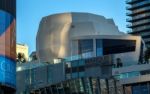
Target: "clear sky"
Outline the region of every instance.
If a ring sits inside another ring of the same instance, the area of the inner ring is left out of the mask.
[[[26,44],[29,46],[29,53],[36,50],[36,34],[38,30],[39,24],[40,21],[42,17],[50,15],[55,13],[70,12],[85,12],[97,14],[105,16],[107,18],[113,18],[120,31],[124,31],[125,32],[127,31],[126,24],[126,17],[125,0],[17,0],[17,43],[21,43]]]

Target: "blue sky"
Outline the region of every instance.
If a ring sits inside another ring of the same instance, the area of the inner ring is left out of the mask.
[[[105,16],[107,18],[113,18],[120,31],[124,31],[125,32],[127,31],[126,24],[126,17],[125,12],[126,14],[125,4],[125,0],[17,0],[17,43],[21,43],[26,44],[29,46],[29,53],[30,53],[35,50],[36,50],[36,34],[38,30],[39,24],[40,21],[42,17],[53,14],[57,13],[68,12],[85,12],[97,14]]]

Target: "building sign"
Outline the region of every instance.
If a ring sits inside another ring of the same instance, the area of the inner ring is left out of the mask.
[[[0,74],[1,78],[0,76],[0,82],[5,85],[6,83],[7,86],[16,87],[15,84],[16,86],[16,73],[15,75],[16,70],[16,66],[15,61],[3,56],[0,56]]]
[[[15,0],[0,0],[0,84],[1,84],[14,88],[16,87],[16,40],[15,23],[16,23],[15,16],[15,8],[16,4]]]

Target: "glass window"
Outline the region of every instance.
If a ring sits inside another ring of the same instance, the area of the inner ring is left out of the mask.
[[[68,83],[70,83],[70,87],[68,88],[70,88],[72,93],[66,93],[69,94],[78,94],[77,91],[76,85],[74,80],[72,80]]]
[[[79,60],[79,66],[84,66],[85,64],[85,60]]]
[[[48,82],[51,83],[52,83],[52,69],[54,69],[50,66],[48,66]]]
[[[92,84],[93,94],[100,94],[98,86],[98,82],[97,78],[92,78]]]
[[[84,59],[89,58],[93,57],[93,52],[85,52],[87,53],[82,53],[82,58],[86,58]]]
[[[138,72],[131,72],[129,73],[128,74],[128,78],[131,77],[139,76],[141,74]]]
[[[72,73],[72,78],[78,78],[78,73]]]
[[[67,73],[71,73],[72,69],[70,68],[66,68],[65,71]]]
[[[72,73],[78,72],[78,67],[74,67],[70,70],[72,70]]]
[[[85,67],[84,66],[80,66],[79,68],[78,66],[78,72],[82,72],[85,71]]]
[[[107,94],[107,93],[108,89],[107,91],[106,80],[105,79],[101,79],[100,81],[101,93],[102,94]]]
[[[79,79],[79,84],[80,92],[84,92],[83,79]]]
[[[64,91],[66,94],[71,94],[71,92],[73,89],[72,88],[73,84],[72,83],[71,84],[69,80],[67,83],[65,82],[62,83]]]
[[[71,68],[71,62],[66,62],[66,66],[67,68]]]
[[[79,77],[84,77],[85,76],[85,72],[79,72]]]
[[[150,94],[148,93],[149,89],[148,91],[148,86],[146,82],[145,84],[141,84],[141,94]]]
[[[82,40],[79,40],[79,54],[83,55],[81,56],[83,57],[81,58],[92,57],[93,49],[93,39],[86,39]]]
[[[63,87],[63,85],[61,83],[57,85],[58,93],[60,94],[64,94],[65,93]],[[50,92],[45,93],[48,94],[50,94]],[[48,90],[47,89],[47,91],[48,91]]]
[[[120,81],[115,79],[114,80],[115,86],[117,94],[125,94],[123,93],[124,91],[123,86],[124,85],[120,84]]]
[[[31,79],[30,77],[31,81],[31,84],[34,84],[35,78],[35,70],[33,68],[31,71]]]
[[[56,85],[52,85],[51,88],[51,89],[53,93],[53,94],[57,94],[57,90],[58,92],[57,87]],[[46,93],[44,92],[40,93],[42,94]],[[41,89],[41,91],[42,91],[42,90]],[[43,89],[43,91],[44,91],[44,90]]]
[[[131,72],[127,73],[123,73],[115,76],[115,78],[120,79],[128,78],[133,77],[139,76],[141,74],[138,72]]]
[[[111,79],[109,80],[108,81],[109,86],[108,84],[109,88],[109,90],[110,94],[116,94],[115,89],[115,85],[114,87],[115,83],[113,79]]]
[[[76,79],[75,81],[75,85],[77,92],[76,94],[84,94],[84,90],[83,86],[82,81],[81,79]]]
[[[140,89],[140,85],[134,85],[136,86],[132,86],[132,94],[144,94],[142,93],[141,93]]]
[[[69,73],[67,74],[66,75],[66,79],[71,79],[71,74]]]
[[[90,78],[84,78],[85,91],[86,93],[84,94],[92,94],[92,91]]]
[[[104,39],[103,42],[103,54],[105,55],[119,53],[128,52],[135,51],[136,41],[137,40],[123,40],[119,39],[121,40],[117,39]]]
[[[128,73],[122,73],[124,74],[120,74],[120,79],[128,78]]]
[[[103,55],[103,51],[102,40],[98,39],[96,41],[96,55],[98,56],[102,56]]]
[[[71,64],[72,67],[77,67],[78,65],[78,61],[72,61]]]

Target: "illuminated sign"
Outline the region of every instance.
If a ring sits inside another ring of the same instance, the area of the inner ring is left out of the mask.
[[[15,8],[16,4],[15,0],[0,0],[0,84],[14,88],[16,88],[16,37],[15,22],[16,24],[15,15]]]
[[[15,61],[3,56],[0,56],[0,81],[1,83],[15,88],[16,86],[16,65]]]

